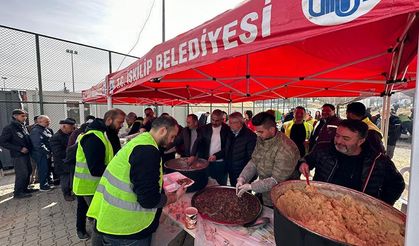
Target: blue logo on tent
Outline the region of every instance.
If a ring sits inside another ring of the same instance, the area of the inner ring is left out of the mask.
[[[308,20],[316,24],[321,25],[335,25],[344,23],[349,22],[367,13],[373,9],[381,0],[302,0],[302,7],[304,14]]]
[[[353,6],[351,6],[351,1],[349,0],[322,0],[320,3],[320,10],[317,10],[317,11],[313,8],[314,4],[314,0],[309,0],[309,11],[310,15],[314,17],[318,17],[332,12],[335,12],[337,16],[342,17],[350,16],[351,15],[357,11],[360,5],[361,0],[355,0]],[[362,2],[365,2],[369,0],[367,0],[362,0]]]

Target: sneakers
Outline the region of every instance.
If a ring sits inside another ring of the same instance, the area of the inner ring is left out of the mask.
[[[32,197],[32,195],[28,193],[20,193],[15,195],[14,194],[14,198],[21,199],[21,198],[25,198]]]
[[[89,234],[86,233],[88,232],[77,231],[77,235],[80,240],[88,240],[90,238]]]
[[[39,190],[43,192],[45,191],[49,191],[53,189],[55,187],[48,186],[44,186],[46,187],[41,187]]]

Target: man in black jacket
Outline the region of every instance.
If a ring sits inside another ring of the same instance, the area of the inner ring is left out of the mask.
[[[309,140],[309,152],[314,148],[316,144],[321,143],[329,143],[333,141],[336,131],[337,127],[341,120],[340,118],[336,116],[335,110],[335,106],[331,104],[325,104],[322,106],[321,119],[314,124],[314,128]]]
[[[66,152],[68,141],[70,135],[74,130],[75,120],[71,118],[67,118],[59,122],[61,128],[51,137],[50,142],[53,157],[54,161],[54,170],[56,174],[60,176],[60,183],[63,194],[66,201],[72,201],[75,199],[71,192],[71,177],[74,172],[72,172],[72,167],[64,164],[64,161],[66,157]]]
[[[4,127],[2,133],[0,137],[0,146],[1,146],[9,150],[13,161],[15,172],[15,176],[14,197],[19,198],[30,197],[32,194],[28,194],[34,190],[28,190],[28,187],[32,170],[29,153],[32,148],[28,130],[25,125],[25,122],[27,118],[27,114],[24,110],[20,109],[15,109],[12,113],[12,120],[10,124]]]
[[[315,168],[314,180],[336,184],[360,191],[377,198],[391,205],[395,203],[400,196],[404,189],[405,185],[402,175],[398,171],[390,158],[382,153],[375,153],[371,151],[367,145],[363,145],[367,136],[368,127],[366,123],[358,120],[343,120],[338,127],[336,133],[334,140],[334,144],[318,144],[313,151],[299,161],[299,171],[305,175],[308,175],[310,169]]]
[[[37,124],[33,128],[30,133],[30,137],[33,147],[31,154],[37,165],[39,181],[40,185],[40,191],[47,191],[53,188],[49,185],[48,178],[50,174],[50,162],[51,154],[50,139],[53,135],[50,129],[48,128],[50,123],[50,118],[45,115],[39,115],[37,120]]]
[[[225,147],[226,141],[230,130],[228,126],[223,123],[223,114],[221,110],[217,109],[212,112],[211,117],[211,123],[204,126],[200,131],[194,147],[191,156],[191,160],[195,158],[195,156],[208,160],[210,162],[209,167],[209,176],[217,180],[218,184],[223,185],[227,185],[227,176],[228,176],[224,161]]]
[[[242,114],[238,112],[233,112],[235,113],[230,114],[228,123],[231,129],[227,139],[225,153],[225,157],[226,165],[229,176],[231,186],[236,187],[237,179],[244,168],[251,158],[254,149],[256,144],[257,137],[255,133],[246,127]]]
[[[198,119],[196,115],[194,114],[189,114],[186,119],[186,121],[187,127],[183,128],[179,134],[178,134],[173,143],[174,146],[176,146],[177,152],[183,157],[190,157],[193,149],[193,147],[197,139],[198,135]]]

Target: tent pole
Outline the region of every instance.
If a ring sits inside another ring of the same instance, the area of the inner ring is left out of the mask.
[[[416,218],[419,218],[419,165],[417,164],[419,161],[419,153],[418,149],[419,143],[419,121],[416,120],[419,114],[419,88],[417,85],[417,79],[416,82],[414,102],[414,117],[416,117],[413,121],[413,127],[411,162],[411,168],[409,176],[409,189],[407,213],[406,234],[405,241],[405,245],[409,246],[412,245],[417,245],[417,242],[419,242],[419,233],[417,233],[417,229],[419,226],[419,220]],[[419,62],[417,62],[416,76],[419,74]],[[417,59],[419,56],[419,48],[418,50]],[[419,36],[418,38],[418,46],[419,44]]]
[[[249,95],[250,95],[250,67],[249,60],[249,56],[247,53],[246,58],[246,94]]]
[[[281,113],[285,114],[285,103],[286,99],[281,100],[283,101],[283,112]]]
[[[229,116],[232,112],[232,105],[231,100],[228,104],[228,114]]]
[[[385,148],[386,150],[387,148],[388,131],[389,127],[389,119],[390,105],[391,99],[390,95],[384,95],[383,100],[383,110],[382,115],[381,128],[383,136],[383,144]]]
[[[165,42],[165,0],[162,0],[162,43]]]

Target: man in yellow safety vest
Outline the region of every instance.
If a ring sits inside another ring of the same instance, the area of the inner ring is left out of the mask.
[[[367,146],[370,151],[377,154],[380,153],[385,153],[384,145],[382,140],[383,136],[380,129],[370,120],[367,116],[366,108],[364,104],[360,102],[353,102],[349,104],[348,103],[346,113],[347,119],[358,120],[362,121],[368,125],[368,134],[366,140],[363,144],[364,150]]]
[[[118,132],[122,127],[125,117],[125,113],[119,109],[111,109],[104,114],[104,119],[97,118],[91,123],[89,125],[85,133],[79,136],[76,157],[76,164],[73,182],[73,191],[75,195],[83,197],[87,204],[90,205],[92,199],[100,179],[107,165],[118,151],[121,147],[118,136]],[[77,231],[77,234],[80,239],[87,239],[89,237],[85,231]]]
[[[145,132],[134,138],[123,147],[107,166],[105,171],[100,181],[89,209],[87,216],[97,219],[96,228],[102,235],[104,245],[150,245],[152,233],[156,231],[163,206],[176,202],[185,192],[184,184],[174,193],[165,194],[162,188],[163,184],[163,179],[160,147],[164,147],[173,142],[178,132],[178,126],[176,120],[169,116],[161,116],[153,121],[150,132]]]
[[[294,119],[288,121],[283,124],[281,131],[285,133],[285,135],[291,139],[298,147],[300,156],[303,157],[307,153],[308,149],[308,142],[310,137],[313,130],[313,125],[305,121],[306,111],[304,107],[299,106],[294,109]]]

